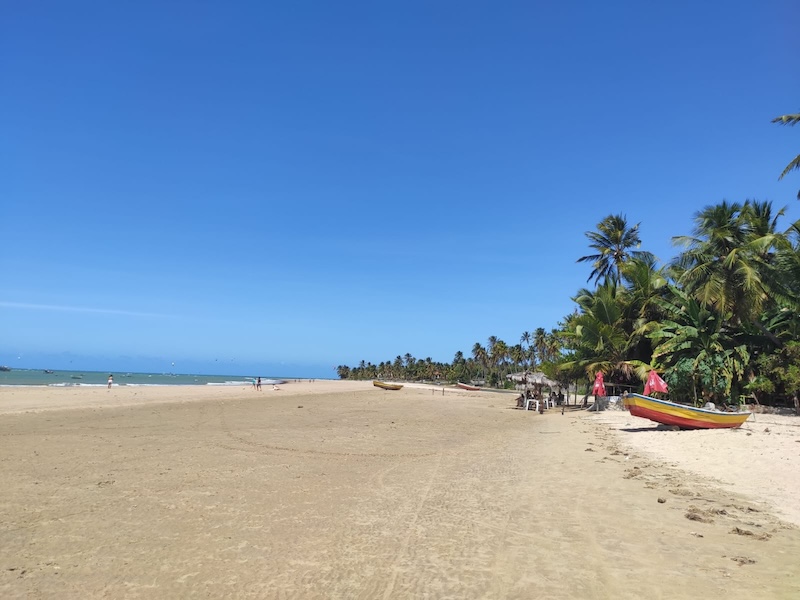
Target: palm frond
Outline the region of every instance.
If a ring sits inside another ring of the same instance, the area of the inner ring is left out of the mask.
[[[781,174],[778,179],[781,180],[788,173],[793,170],[800,169],[800,155],[798,155],[789,163]]]
[[[787,114],[775,118],[770,122],[779,124],[784,125],[792,126],[800,122],[800,114]]]

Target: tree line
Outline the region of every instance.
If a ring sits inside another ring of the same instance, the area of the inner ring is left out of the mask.
[[[363,361],[356,367],[341,366],[336,369],[340,378],[466,381],[481,379],[488,385],[503,385],[508,372],[539,369],[560,382],[591,381],[598,370],[604,373],[607,381],[637,387],[652,368],[660,371],[670,387],[670,398],[681,401],[735,403],[745,398],[765,404],[790,399],[800,413],[800,221],[783,224],[786,208],[775,209],[770,201],[746,200],[742,202],[723,201],[703,208],[694,215],[692,235],[673,237],[679,255],[662,265],[651,253],[641,249],[640,224],[630,225],[623,214],[609,214],[598,223],[596,231],[585,232],[592,252],[576,259],[593,267],[587,281],[593,285],[579,290],[572,299],[578,307],[550,331],[522,332],[519,343],[510,345],[492,335],[485,347],[476,342],[469,357],[458,351],[450,364],[417,359],[409,354],[376,365]],[[800,122],[800,115],[786,115],[773,121],[790,125]],[[800,168],[800,155],[787,166],[781,176]]]
[[[519,343],[510,345],[496,336],[490,336],[485,346],[476,341],[468,357],[461,351],[456,352],[451,363],[435,362],[430,358],[418,359],[409,353],[375,364],[362,360],[356,367],[341,365],[337,367],[337,374],[342,379],[397,379],[409,381],[437,381],[454,383],[458,381],[468,382],[477,381],[489,386],[503,386],[507,374],[525,370],[534,370],[544,364],[553,364],[561,358],[562,349],[557,330],[547,332],[541,327],[532,332],[522,332]]]

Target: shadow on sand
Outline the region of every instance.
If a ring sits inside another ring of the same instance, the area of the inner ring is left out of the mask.
[[[649,427],[627,428],[618,428],[619,431],[635,433],[644,432],[669,431],[672,429],[666,429],[660,428],[657,426],[653,427]]]

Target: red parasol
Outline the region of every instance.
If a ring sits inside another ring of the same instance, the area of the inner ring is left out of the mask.
[[[655,370],[651,370],[649,374],[643,392],[645,396],[653,392],[661,392],[666,393],[668,389],[666,382],[657,374]]]
[[[597,397],[606,397],[606,390],[604,385],[603,374],[601,371],[598,371],[595,380],[593,388],[592,394]]]

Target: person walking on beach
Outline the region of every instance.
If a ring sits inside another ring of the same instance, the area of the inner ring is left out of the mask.
[[[261,391],[261,377],[258,377],[257,380],[257,390]]]
[[[113,382],[113,374],[110,374],[108,378],[108,389],[111,389]]]

